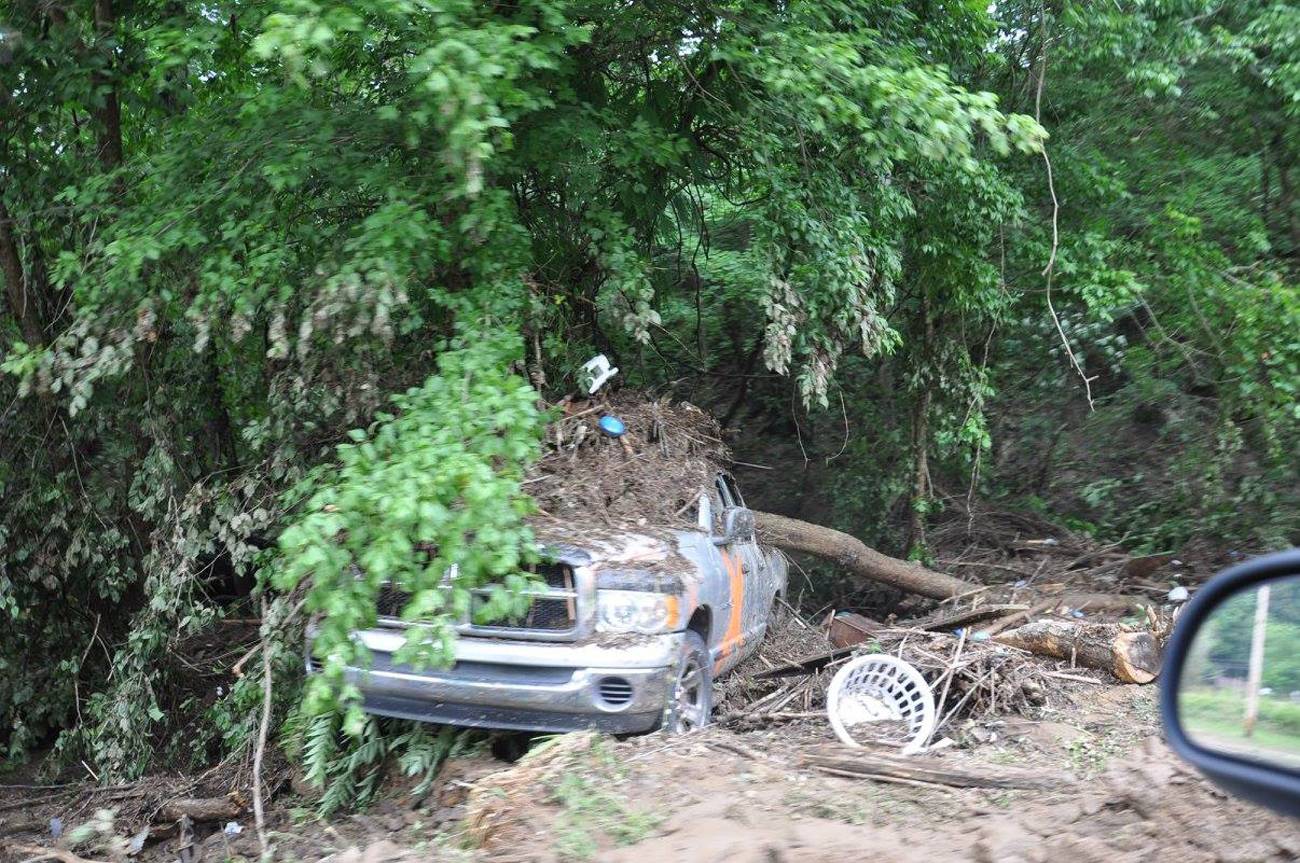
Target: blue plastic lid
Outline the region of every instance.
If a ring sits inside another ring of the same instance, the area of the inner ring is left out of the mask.
[[[600,418],[599,423],[599,427],[607,434],[614,437],[620,437],[625,433],[626,428],[623,422],[619,419],[611,415],[607,415]]]

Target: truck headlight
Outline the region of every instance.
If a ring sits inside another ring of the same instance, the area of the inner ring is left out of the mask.
[[[634,632],[648,634],[665,632],[676,624],[676,598],[658,593],[624,590],[598,590],[597,595],[597,630],[603,632]]]

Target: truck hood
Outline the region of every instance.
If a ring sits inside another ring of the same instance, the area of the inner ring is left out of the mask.
[[[628,529],[568,523],[552,520],[530,522],[535,536],[548,555],[570,565],[619,567],[676,572],[690,572],[693,568],[679,550],[679,534],[675,530],[640,526]]]

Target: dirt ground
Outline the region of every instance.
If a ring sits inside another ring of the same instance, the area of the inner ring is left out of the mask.
[[[618,766],[616,789],[627,807],[654,820],[641,837],[608,832],[590,838],[591,859],[620,863],[689,859],[696,861],[910,861],[918,858],[945,861],[1180,861],[1282,861],[1300,857],[1300,829],[1292,822],[1225,796],[1180,762],[1159,740],[1154,688],[1080,685],[1054,718],[997,720],[967,730],[968,749],[947,749],[940,760],[973,770],[1029,767],[1052,781],[1050,790],[955,789],[830,776],[800,766],[801,751],[825,745],[831,736],[818,724],[740,735],[719,727],[680,741],[653,737],[609,745],[604,756]],[[564,796],[516,791],[506,825],[486,837],[486,860],[568,861],[574,826]],[[591,758],[575,761],[570,770],[591,771]],[[523,835],[532,837],[526,848],[516,842]]]
[[[958,788],[830,776],[802,763],[805,753],[833,744],[829,728],[812,718],[739,734],[722,724],[686,737],[647,736],[622,740],[583,734],[554,738],[511,765],[483,753],[449,763],[430,796],[416,802],[395,782],[369,810],[323,822],[310,816],[310,802],[287,791],[278,797],[268,819],[277,859],[350,863],[429,860],[537,863],[582,860],[634,863],[649,861],[893,861],[1049,861],[1279,861],[1300,859],[1300,826],[1225,795],[1182,764],[1160,741],[1154,688],[1079,683],[1036,719],[1009,717],[968,724],[935,759],[977,773],[1032,769],[1047,790]],[[178,836],[149,844],[132,859],[192,863],[257,859],[259,849],[249,817],[235,836],[199,824],[187,850]],[[53,844],[45,825],[52,810],[36,804],[0,812],[5,860],[37,859],[27,847]],[[87,859],[121,858],[127,851],[104,845]]]

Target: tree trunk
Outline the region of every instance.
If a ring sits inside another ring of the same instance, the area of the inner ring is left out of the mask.
[[[39,292],[31,289],[31,280],[26,276],[14,229],[14,223],[4,203],[0,200],[0,273],[3,277],[7,304],[11,313],[18,322],[25,342],[32,348],[44,343],[44,329]]]
[[[912,439],[913,481],[909,510],[909,521],[907,547],[910,556],[926,547],[926,505],[929,497],[928,440],[928,417],[931,398],[931,393],[928,387],[919,393],[913,410]]]
[[[1109,672],[1123,683],[1151,683],[1159,674],[1161,663],[1160,647],[1153,635],[1147,632],[1127,632],[1112,624],[1088,624],[1046,620],[1028,624],[995,636],[994,641],[1039,655],[1072,661],[1081,666]]]
[[[812,554],[826,559],[844,568],[860,578],[889,585],[905,591],[936,599],[944,599],[968,593],[978,586],[946,574],[933,571],[920,565],[892,558],[870,548],[857,538],[833,529],[770,513],[755,512],[756,525],[765,540],[784,549]]]
[[[926,512],[930,493],[928,458],[929,428],[929,416],[932,397],[932,389],[928,375],[924,373],[931,360],[935,326],[930,311],[929,293],[922,290],[921,311],[923,326],[918,362],[921,383],[913,404],[911,427],[911,449],[913,476],[911,495],[909,502],[907,546],[909,558],[915,558],[924,555],[926,543]]]
[[[92,75],[92,86],[104,92],[95,94],[97,99],[102,99],[102,103],[96,102],[95,115],[98,122],[97,157],[106,171],[117,167],[123,162],[123,152],[120,105],[115,82],[109,77],[98,71]],[[95,28],[98,39],[102,42],[112,37],[114,26],[114,15],[111,0],[95,0],[93,9]],[[113,52],[105,51],[110,67],[113,62]]]
[[[238,818],[246,808],[230,796],[212,798],[176,799],[164,803],[157,814],[163,820],[176,820],[182,817],[188,817],[196,821],[220,821]]]

